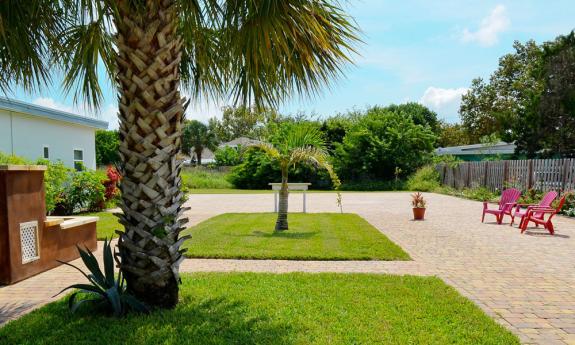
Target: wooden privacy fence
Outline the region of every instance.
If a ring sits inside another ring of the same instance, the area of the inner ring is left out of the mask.
[[[539,159],[535,160],[510,160],[494,161],[464,162],[454,166],[446,164],[440,164],[435,167],[440,173],[441,184],[459,189],[466,188],[485,187],[492,191],[513,187],[523,190],[534,189],[546,192],[550,190],[566,191],[575,189],[575,159]]]

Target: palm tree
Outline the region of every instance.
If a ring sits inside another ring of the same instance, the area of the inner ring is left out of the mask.
[[[335,187],[339,187],[340,182],[331,165],[328,160],[329,156],[322,134],[317,128],[304,125],[290,126],[275,144],[265,143],[253,145],[252,147],[261,149],[264,152],[279,166],[281,173],[281,188],[279,194],[279,198],[278,215],[275,227],[276,231],[288,230],[288,199],[289,195],[288,186],[288,178],[289,168],[302,163],[310,163],[327,170]],[[340,202],[340,197],[338,193],[338,205]]]
[[[182,151],[191,157],[192,150],[194,152],[197,158],[197,164],[201,165],[202,154],[205,148],[212,151],[216,150],[218,143],[214,132],[201,122],[196,120],[192,120],[185,123],[182,135]]]
[[[337,0],[5,0],[0,2],[0,86],[5,90],[17,85],[31,91],[49,84],[52,70],[62,73],[64,90],[73,94],[75,101],[98,107],[103,99],[98,70],[103,66],[118,92],[121,172],[123,176],[120,223],[126,228],[120,233],[118,258],[130,292],[144,302],[157,307],[174,307],[178,300],[179,266],[184,258],[180,246],[187,238],[180,235],[185,223],[180,174],[181,164],[176,158],[181,151],[182,120],[188,103],[180,93],[180,86],[196,101],[208,98],[260,106],[277,104],[293,94],[314,95],[324,86],[340,75],[358,39],[356,24],[340,9]]]

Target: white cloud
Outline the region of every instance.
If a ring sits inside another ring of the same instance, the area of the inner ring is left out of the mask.
[[[510,26],[511,22],[507,15],[505,6],[500,4],[495,7],[490,14],[490,15],[482,19],[480,26],[477,30],[473,32],[466,28],[463,32],[461,37],[463,42],[477,42],[483,46],[491,46],[497,43],[499,38],[499,34],[507,30]]]
[[[196,101],[192,100],[186,111],[186,119],[191,120],[197,120],[203,122],[207,124],[208,120],[213,117],[220,118],[222,117],[222,106],[214,102],[208,102]]]
[[[118,107],[114,104],[103,105],[99,111],[91,110],[86,105],[74,106],[70,106],[59,102],[49,97],[40,97],[33,100],[33,104],[57,110],[71,113],[88,117],[97,118],[108,122],[108,129],[119,129],[118,116]],[[186,118],[197,120],[207,123],[210,118],[214,117],[221,118],[222,116],[222,106],[213,102],[194,102],[193,99],[186,112]]]
[[[71,113],[78,113],[71,107],[57,102],[53,99],[48,97],[40,97],[33,100],[33,104],[53,109]]]
[[[41,97],[34,99],[32,103],[41,106],[57,110],[71,113],[83,116],[100,119],[108,122],[108,129],[118,129],[118,119],[117,114],[118,110],[117,106],[110,104],[104,106],[99,110],[92,110],[88,107],[84,105],[71,106],[58,102],[52,98],[48,97]]]
[[[466,88],[453,88],[449,89],[433,87],[428,87],[421,98],[419,102],[437,112],[440,118],[444,118],[447,120],[452,122],[457,121],[457,116],[462,96],[469,90]]]

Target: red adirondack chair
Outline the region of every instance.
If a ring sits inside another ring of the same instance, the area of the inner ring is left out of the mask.
[[[554,191],[549,191],[551,192],[546,193],[539,203],[540,204],[517,204],[515,211],[511,217],[511,221],[510,226],[514,224],[515,217],[521,217],[520,219],[519,228],[521,228],[526,215],[532,209],[536,207],[541,208],[550,208],[552,203],[558,195],[558,193]],[[542,219],[545,214],[536,212],[533,215],[535,218]]]
[[[483,212],[482,217],[482,222],[484,222],[485,214],[495,214],[498,224],[501,224],[505,214],[511,216],[511,212],[516,204],[516,203],[522,193],[519,190],[512,188],[503,191],[500,199],[498,209],[488,209],[488,202],[484,202]]]
[[[554,227],[551,221],[554,215],[558,213],[564,205],[565,201],[565,195],[560,200],[557,208],[553,208],[549,207],[545,208],[540,208],[536,207],[531,209],[527,214],[522,224],[521,233],[525,232],[529,223],[529,222],[533,222],[538,226],[543,224],[545,228],[552,236],[554,233]],[[540,218],[536,217],[535,214],[542,214],[543,216]],[[544,219],[544,215],[548,215],[549,215],[547,219]]]

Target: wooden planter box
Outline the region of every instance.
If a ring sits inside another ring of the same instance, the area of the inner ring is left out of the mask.
[[[69,261],[78,258],[79,254],[76,248],[76,244],[82,245],[93,251],[97,249],[96,228],[97,217],[74,217],[54,218],[45,216],[44,174],[45,166],[21,166],[9,165],[0,167],[0,284],[11,284],[60,265],[56,260]]]

